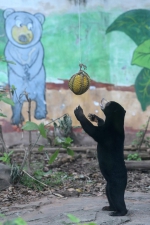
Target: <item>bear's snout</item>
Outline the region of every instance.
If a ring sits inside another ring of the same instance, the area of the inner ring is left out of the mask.
[[[20,42],[27,42],[28,40],[27,36],[25,35],[20,35],[18,39],[19,39]]]

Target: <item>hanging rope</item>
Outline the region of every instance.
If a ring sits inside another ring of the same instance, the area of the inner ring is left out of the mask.
[[[90,78],[88,74],[84,71],[86,68],[86,66],[82,64],[81,46],[81,22],[80,5],[80,0],[78,0],[78,25],[79,45],[79,55],[80,59],[79,64],[80,69],[79,72],[78,72],[71,77],[68,83],[68,85],[70,89],[74,94],[79,95],[83,94],[84,93],[89,89],[90,83]],[[82,68],[83,66],[83,70]]]
[[[80,65],[82,61],[81,52],[81,21],[80,8],[80,0],[78,0],[78,25],[79,31],[78,29],[79,41],[79,54],[80,60],[79,58],[80,62],[79,60]]]

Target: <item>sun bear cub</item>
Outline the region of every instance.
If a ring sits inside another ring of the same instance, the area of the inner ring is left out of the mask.
[[[100,106],[106,117],[105,121],[93,114],[89,114],[88,116],[91,121],[97,122],[98,126],[94,126],[85,116],[82,109],[79,105],[74,111],[75,115],[77,119],[80,123],[85,132],[93,138],[97,143],[97,152],[100,170],[104,177],[107,183],[106,186],[106,194],[108,199],[109,205],[102,208],[102,210],[109,211],[114,211],[109,214],[112,216],[123,216],[127,214],[127,211],[124,199],[124,195],[127,183],[127,172],[124,160],[124,156],[123,152],[124,148],[124,137],[125,139],[124,130],[124,118],[126,112],[122,106],[116,102],[112,101],[108,102],[104,99],[102,99]]]

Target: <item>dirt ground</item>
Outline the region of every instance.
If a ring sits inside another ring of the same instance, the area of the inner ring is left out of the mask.
[[[56,196],[61,198],[70,197],[78,197],[82,196],[86,197],[91,196],[100,196],[105,195],[105,181],[99,169],[97,160],[96,156],[91,156],[84,154],[76,153],[73,158],[64,153],[60,153],[58,158],[56,162],[52,166],[48,166],[44,154],[38,154],[32,155],[32,163],[37,171],[40,167],[41,171],[46,171],[41,175],[39,175],[39,180],[48,186],[42,186],[41,190],[37,190],[36,187],[37,183],[34,184],[33,187],[28,187],[23,184],[19,183],[9,187],[7,190],[1,191],[0,196],[1,207],[7,207],[16,203],[21,204],[29,203],[31,201],[38,200],[45,196]],[[150,171],[133,170],[135,171],[128,171],[128,180],[127,191],[134,192],[150,193]],[[20,162],[23,161],[21,155],[19,158]],[[16,156],[17,160],[18,158],[17,154]],[[38,178],[38,176],[35,177]]]

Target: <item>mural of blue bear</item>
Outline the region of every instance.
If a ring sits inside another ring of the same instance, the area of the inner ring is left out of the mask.
[[[12,9],[7,9],[4,11],[5,25],[5,29],[8,40],[5,49],[5,56],[8,61],[12,61],[16,64],[8,63],[8,81],[10,88],[13,84],[16,88],[16,93],[12,96],[15,104],[12,108],[12,124],[18,125],[22,123],[24,120],[22,113],[23,102],[27,101],[25,95],[22,95],[24,91],[28,93],[28,97],[32,100],[36,102],[36,106],[35,113],[34,117],[39,120],[45,118],[47,113],[45,95],[45,86],[46,78],[45,69],[43,64],[44,56],[44,51],[43,47],[41,43],[42,30],[42,26],[45,20],[44,14],[38,13],[33,15],[27,12],[18,12]]]

